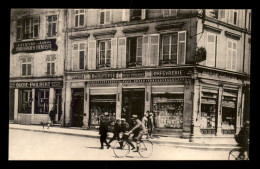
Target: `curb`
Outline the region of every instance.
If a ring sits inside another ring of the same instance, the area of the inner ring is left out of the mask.
[[[227,146],[227,144],[214,145],[198,143],[189,143],[183,142],[169,141],[165,141],[161,140],[161,141],[152,139],[154,140],[151,140],[154,144],[169,145],[169,146],[185,148],[189,149],[206,150],[217,150],[221,151],[226,150],[230,150],[238,147],[231,145]],[[9,129],[20,130],[38,132],[42,132],[46,133],[55,134],[69,135],[82,137],[93,138],[99,138],[99,135],[93,135],[85,134],[87,135],[74,133],[58,132],[49,130],[45,130],[29,129],[21,128],[9,127]],[[107,137],[112,139],[111,135]]]

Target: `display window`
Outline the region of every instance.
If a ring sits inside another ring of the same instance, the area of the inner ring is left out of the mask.
[[[114,119],[115,121],[116,105],[116,95],[91,95],[90,98],[90,125],[99,125],[100,121],[100,115],[105,114],[103,113],[108,112],[108,117],[110,122],[112,122],[109,124],[113,124]]]
[[[19,101],[18,112],[21,113],[31,114],[32,106],[32,90],[27,90],[29,89],[24,90],[22,89],[20,90],[19,91],[19,99],[18,99]]]
[[[216,127],[216,122],[217,104],[217,91],[216,93],[206,92],[202,92],[201,103],[201,113],[200,128],[203,129],[215,129]],[[213,132],[214,134],[214,131]]]
[[[35,114],[48,114],[49,112],[49,89],[36,89],[35,92]]]
[[[183,101],[184,95],[182,94],[153,94],[152,97],[153,107],[153,111],[155,114],[155,124],[157,128],[167,128],[182,129],[183,127]]]

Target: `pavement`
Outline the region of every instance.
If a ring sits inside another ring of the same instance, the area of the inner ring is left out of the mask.
[[[202,149],[215,150],[230,150],[237,147],[237,145],[234,139],[213,139],[209,142],[201,141],[189,142],[189,139],[170,137],[158,137],[158,136],[150,140],[155,144],[166,145],[174,146],[172,147],[178,147],[192,149],[197,149],[204,150]],[[50,127],[51,128],[47,129],[46,125],[44,129],[43,129],[42,125],[27,125],[15,124],[9,123],[9,129],[22,130],[32,131],[37,132],[44,132],[56,134],[71,135],[83,137],[98,138],[100,137],[98,131],[94,130],[90,130],[79,128],[72,128],[74,127],[67,128],[58,126]],[[113,134],[109,132],[108,134],[108,138],[112,138]]]

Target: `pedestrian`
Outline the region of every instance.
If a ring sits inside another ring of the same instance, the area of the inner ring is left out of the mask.
[[[154,127],[154,121],[153,114],[151,111],[148,118],[147,128],[148,126],[148,138],[149,136],[152,140],[153,139],[152,135]]]
[[[55,116],[56,114],[53,106],[49,114],[49,115],[51,122],[52,127],[53,126],[55,122]]]
[[[123,133],[122,140],[125,141],[130,145],[131,145],[132,149],[135,149],[135,147],[133,143],[129,140],[129,135],[124,134],[127,133],[128,133],[129,129],[130,128],[128,123],[127,123],[125,118],[122,118],[121,121],[122,121],[121,126],[121,132]],[[122,149],[122,144],[123,146],[122,141],[120,144],[120,145]]]
[[[241,129],[238,135],[235,136],[235,140],[237,141],[239,147],[241,147],[239,151],[240,152],[238,157],[242,159],[244,159],[245,155],[245,152],[247,152],[247,158],[249,154],[248,150],[249,152],[249,128],[250,124],[249,121],[246,121],[244,125]]]
[[[117,140],[121,139],[119,138],[119,134],[121,131],[121,119],[119,118],[115,120],[117,121],[116,122],[114,126],[113,132],[113,136],[109,141],[108,143],[110,144],[111,142],[117,139]]]
[[[144,115],[142,119],[142,123],[143,123],[146,129],[147,129],[148,118],[149,112],[148,110],[145,114],[144,112]]]
[[[110,118],[110,124],[113,125],[114,125],[116,120],[115,113],[112,113],[112,116]],[[121,123],[121,118],[120,121]]]
[[[105,112],[103,116],[102,114],[100,117],[100,125],[99,129],[100,139],[101,146],[100,149],[104,149],[103,144],[104,142],[106,145],[108,150],[111,147],[109,143],[105,140],[107,139],[108,127],[109,122],[107,117],[108,113],[109,112]]]

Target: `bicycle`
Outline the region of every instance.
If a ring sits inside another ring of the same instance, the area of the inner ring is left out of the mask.
[[[229,160],[249,160],[248,153],[247,151],[247,155],[248,156],[244,155],[241,157],[239,157],[240,151],[241,148],[236,148],[232,149],[229,153],[228,161]]]
[[[129,143],[125,140],[124,140],[120,139],[122,140],[118,140],[113,147],[113,151],[117,158],[122,158],[126,156],[130,153],[130,147]],[[153,144],[150,140],[146,139],[142,139],[141,138],[138,152],[142,157],[146,158],[150,157],[153,151]],[[147,134],[142,135],[144,136]],[[121,142],[122,144],[120,144]],[[122,147],[120,146],[122,145]]]

